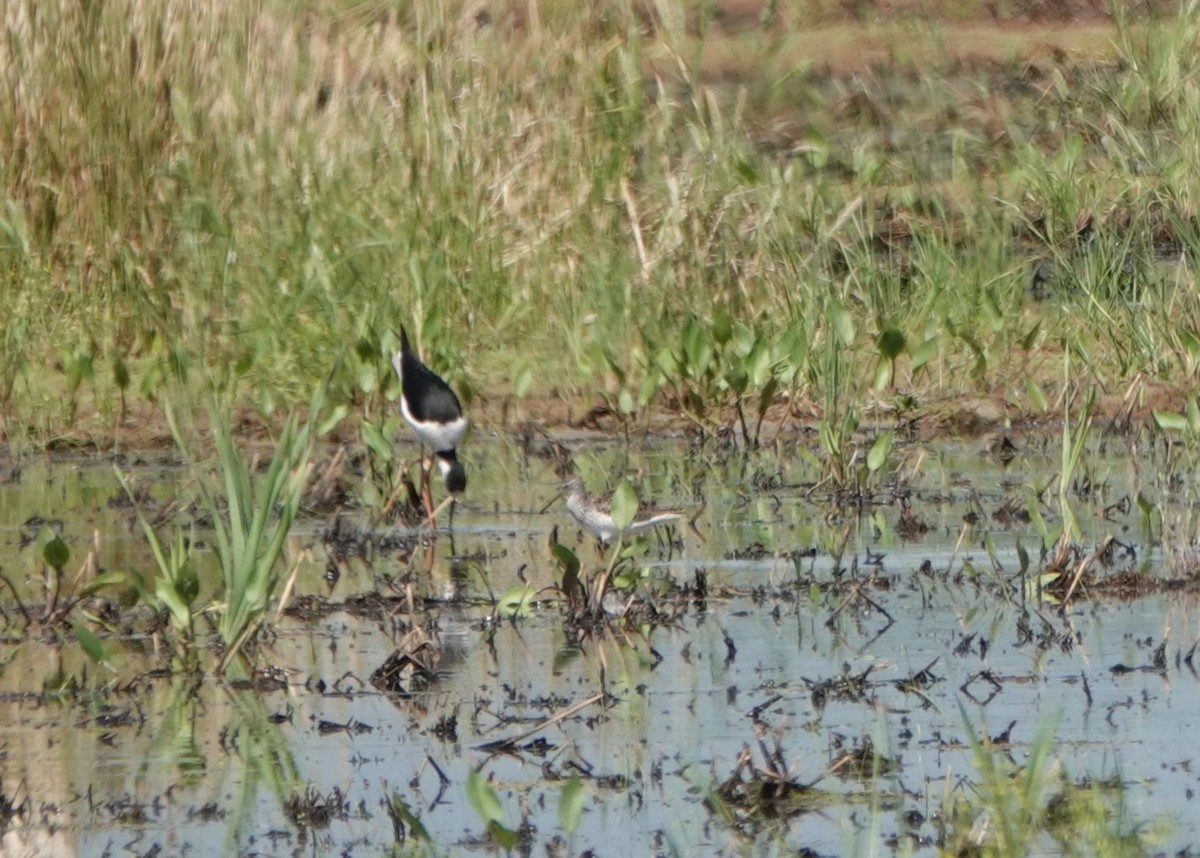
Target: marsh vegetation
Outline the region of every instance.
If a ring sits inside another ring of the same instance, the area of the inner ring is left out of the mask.
[[[0,835],[6,854],[109,854],[117,841],[142,854],[223,838],[225,852],[400,854],[605,851],[740,854],[1194,854],[1192,763],[1178,743],[1196,706],[1197,483],[1200,308],[1193,272],[1200,246],[1200,8],[1020,5],[895,7],[788,2],[414,3],[150,0],[63,4],[15,0],[0,11],[0,166],[5,196],[0,215],[0,429],[3,433],[0,698]],[[412,461],[391,363],[401,327],[462,396],[476,433],[460,450],[473,475],[453,526],[432,534],[404,464]],[[559,499],[564,451],[589,490],[611,500],[610,545],[581,532]],[[629,528],[653,499],[679,510],[654,529]]]

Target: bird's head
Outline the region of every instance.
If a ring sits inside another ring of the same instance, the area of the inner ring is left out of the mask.
[[[445,481],[447,490],[454,494],[459,494],[465,491],[467,480],[465,470],[459,461],[454,451],[443,452],[439,451],[436,455],[436,459],[439,470]]]

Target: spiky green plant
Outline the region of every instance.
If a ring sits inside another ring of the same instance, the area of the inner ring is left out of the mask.
[[[974,728],[965,710],[961,715],[973,754],[977,778],[969,791],[956,792],[942,814],[944,848],[947,854],[969,854],[993,858],[1016,858],[1038,852],[1049,837],[1057,841],[1064,855],[1119,857],[1143,855],[1149,853],[1134,824],[1118,811],[1123,799],[1119,780],[1095,781],[1088,779],[1072,782],[1066,775],[1064,764],[1053,754],[1056,720],[1041,722],[1022,764],[1014,763],[1009,752],[996,748]]]
[[[157,567],[158,575],[152,586],[140,572],[131,572],[131,579],[141,601],[156,610],[168,610],[173,627],[181,634],[186,647],[192,638],[192,604],[199,592],[199,580],[194,566],[190,542],[181,524],[176,521],[172,541],[164,546],[152,524],[138,506],[137,515]],[[130,500],[136,505],[137,497],[126,476],[114,465],[117,478]]]
[[[167,404],[166,415],[175,439],[190,464],[211,522],[222,576],[222,597],[218,627],[226,648],[216,672],[222,675],[260,626],[265,611],[278,592],[281,579],[278,562],[292,524],[300,508],[302,496],[311,468],[310,460],[319,399],[315,397],[306,422],[302,424],[295,412],[288,418],[280,434],[267,472],[262,478],[253,477],[253,464],[235,444],[231,415],[213,399],[208,403],[209,429],[217,451],[217,475],[192,454],[177,421],[174,408]]]

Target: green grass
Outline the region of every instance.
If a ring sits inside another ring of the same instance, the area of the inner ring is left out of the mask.
[[[955,62],[951,33],[913,21],[914,36],[945,51],[867,74],[829,73],[810,64],[802,42],[768,27],[730,35],[667,2],[647,17],[619,2],[501,6],[483,23],[459,4],[265,0],[254,8],[198,7],[158,0],[55,5],[19,0],[6,6],[0,38],[0,158],[0,293],[7,309],[0,339],[0,414],[8,439],[43,441],[68,431],[120,437],[124,414],[151,413],[169,378],[204,375],[239,384],[240,406],[282,416],[328,379],[330,407],[379,421],[397,390],[386,363],[392,328],[403,321],[419,329],[428,358],[467,394],[604,397],[632,417],[667,407],[709,424],[734,421],[752,438],[764,413],[811,415],[825,402],[863,417],[902,393],[920,406],[963,392],[998,392],[1030,408],[1022,380],[1031,373],[1055,387],[1067,348],[1090,354],[1082,383],[1119,396],[1137,374],[1185,385],[1192,377],[1200,311],[1190,256],[1200,250],[1200,100],[1195,91],[1195,4],[1160,22],[1118,20],[1109,54],[1064,60]],[[1046,301],[1027,293],[1039,259],[1052,262]],[[905,347],[880,371],[884,331],[901,335]],[[802,32],[804,7],[781,3],[784,24]],[[851,331],[832,375],[829,338]],[[695,339],[710,341],[712,366],[696,362]],[[839,307],[851,324],[838,333],[829,324]]]
[[[239,667],[254,664],[247,647],[263,624],[268,607],[278,597],[277,619],[290,594],[297,567],[294,563],[283,586],[278,567],[292,523],[298,513],[311,467],[314,422],[319,411],[319,395],[313,399],[309,423],[302,424],[294,413],[286,420],[264,475],[255,477],[259,457],[248,457],[237,445],[229,410],[214,398],[208,405],[208,429],[216,448],[216,473],[194,454],[179,427],[173,408],[166,415],[177,443],[193,471],[205,509],[212,523],[213,536],[222,576],[218,627],[225,649],[215,671],[220,676],[240,657]],[[190,630],[190,602],[180,595],[178,568],[188,560],[177,523],[176,548],[165,558],[156,538],[150,539],[161,576],[155,595],[170,609],[176,625]]]
[[[1086,777],[1072,780],[1063,761],[1055,756],[1055,723],[1041,723],[1020,764],[1014,761],[1012,751],[993,746],[987,736],[979,737],[964,713],[964,721],[973,751],[976,771],[971,779],[947,795],[940,821],[942,854],[992,856],[1024,856],[1040,852],[1065,855],[1134,856],[1151,854],[1154,840],[1170,822],[1164,818],[1134,820],[1125,805],[1124,785],[1118,776],[1101,781]]]

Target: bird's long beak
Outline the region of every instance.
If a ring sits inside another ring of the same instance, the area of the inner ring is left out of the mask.
[[[560,488],[560,489],[543,508],[539,511],[538,515],[544,515],[558,501],[563,498],[565,490]]]

